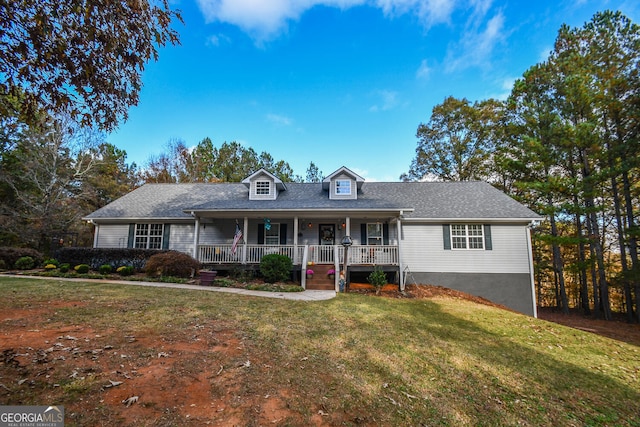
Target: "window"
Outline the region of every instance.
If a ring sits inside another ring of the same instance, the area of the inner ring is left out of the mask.
[[[383,225],[380,223],[367,223],[367,245],[382,245],[383,241]]]
[[[265,238],[264,243],[267,245],[280,245],[280,223],[271,223],[269,229],[265,228]]]
[[[338,195],[351,195],[351,181],[349,180],[336,180],[335,194]]]
[[[271,186],[269,181],[256,181],[256,195],[269,195]]]
[[[451,224],[451,247],[454,249],[484,249],[484,240],[483,226],[479,224]]]
[[[136,224],[135,229],[135,248],[148,249],[162,249],[162,241],[164,228],[164,224]]]

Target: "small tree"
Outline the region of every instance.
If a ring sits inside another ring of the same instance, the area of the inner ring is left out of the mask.
[[[260,271],[264,279],[268,283],[274,283],[280,281],[284,281],[289,279],[293,266],[291,259],[285,255],[275,254],[268,254],[263,257],[260,264]]]
[[[374,286],[376,290],[376,295],[379,295],[382,288],[387,283],[387,279],[386,274],[380,266],[376,266],[373,271],[369,274],[368,279],[367,277],[368,282]]]

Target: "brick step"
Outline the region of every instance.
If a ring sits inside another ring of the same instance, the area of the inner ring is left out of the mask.
[[[323,264],[315,264],[306,268],[308,269],[312,269],[314,272],[313,278],[306,278],[306,289],[313,290],[331,290],[335,289],[334,279],[329,278],[327,274],[328,271],[334,268],[333,265]]]

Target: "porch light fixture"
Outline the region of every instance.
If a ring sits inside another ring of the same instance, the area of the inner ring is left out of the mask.
[[[312,228],[312,224],[310,221],[307,225],[308,228]]]
[[[353,245],[353,241],[351,237],[347,235],[343,237],[341,241],[341,245],[345,247],[345,249]]]

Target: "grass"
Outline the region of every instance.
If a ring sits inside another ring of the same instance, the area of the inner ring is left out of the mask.
[[[252,364],[236,382],[238,396],[285,395],[289,414],[283,425],[309,425],[319,411],[326,415],[321,420],[330,425],[410,425],[451,426],[536,425],[640,426],[640,347],[506,311],[457,299],[393,299],[349,294],[327,301],[310,303],[237,296],[223,293],[42,280],[0,278],[0,311],[48,306],[53,301],[84,304],[55,309],[41,325],[34,319],[25,329],[59,325],[89,325],[113,344],[123,336],[159,335],[167,342],[192,333],[195,326],[210,323],[233,331],[242,344],[242,353],[206,364],[197,358],[185,359],[189,372],[217,371],[221,363],[240,363],[246,359]],[[96,392],[96,380],[66,381],[60,391],[67,413],[72,412],[80,394],[87,400]],[[25,388],[5,395],[0,389],[0,404],[43,403],[52,391],[44,381],[41,388]],[[10,365],[0,363],[0,383],[10,376]],[[140,357],[151,358],[157,349],[140,348]],[[212,385],[212,394],[219,397],[223,394],[219,385]],[[251,409],[246,409],[244,423],[251,426]]]

